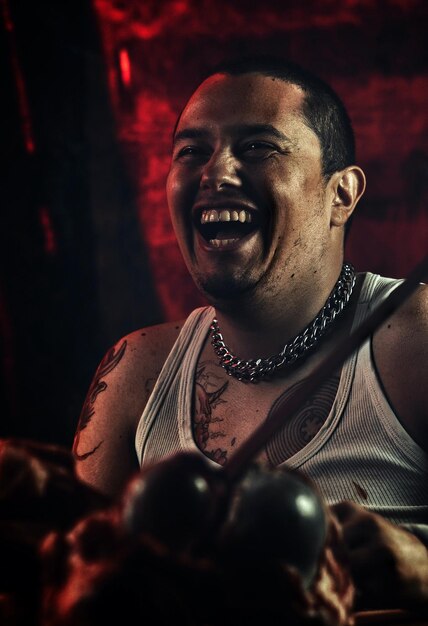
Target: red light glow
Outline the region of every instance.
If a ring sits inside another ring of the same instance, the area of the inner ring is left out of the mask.
[[[51,217],[48,208],[42,207],[39,211],[39,220],[42,227],[44,238],[44,248],[47,255],[52,256],[56,254],[57,250],[57,244],[55,232],[53,228]]]
[[[14,28],[7,0],[1,1],[5,29],[7,33],[10,55],[18,97],[19,110],[21,121],[21,127],[26,151],[30,154],[35,153],[35,145],[29,106],[24,80],[18,58],[17,47],[15,37]]]
[[[121,74],[122,82],[126,87],[129,87],[131,83],[131,65],[129,55],[127,49],[123,48],[119,50],[119,62]]]

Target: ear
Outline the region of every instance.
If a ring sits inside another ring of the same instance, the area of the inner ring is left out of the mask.
[[[333,195],[331,210],[331,225],[340,227],[344,225],[352,214],[357,203],[364,192],[366,184],[365,173],[357,166],[349,166],[343,170],[334,174],[331,179]]]

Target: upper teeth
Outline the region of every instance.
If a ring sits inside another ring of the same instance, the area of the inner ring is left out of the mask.
[[[209,210],[204,210],[201,215],[201,223],[214,222],[239,222],[243,223],[252,221],[251,215],[248,211],[244,210],[239,211],[235,210],[222,209],[220,210],[211,209]]]

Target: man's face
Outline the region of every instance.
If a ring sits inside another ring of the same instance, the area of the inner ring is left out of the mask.
[[[167,183],[167,196],[174,227],[186,263],[197,285],[212,299],[228,299],[252,290],[278,291],[291,274],[310,271],[320,263],[329,238],[330,222],[329,212],[325,206],[325,184],[322,177],[321,151],[318,138],[305,122],[300,110],[305,95],[298,86],[252,72],[239,76],[216,74],[204,82],[191,97],[180,118],[176,132],[170,170]]]

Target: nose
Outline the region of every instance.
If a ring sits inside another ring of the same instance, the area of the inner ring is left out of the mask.
[[[240,186],[241,183],[238,171],[238,164],[234,155],[226,151],[218,152],[214,152],[204,166],[201,176],[200,183],[201,189],[218,191],[224,188]]]

